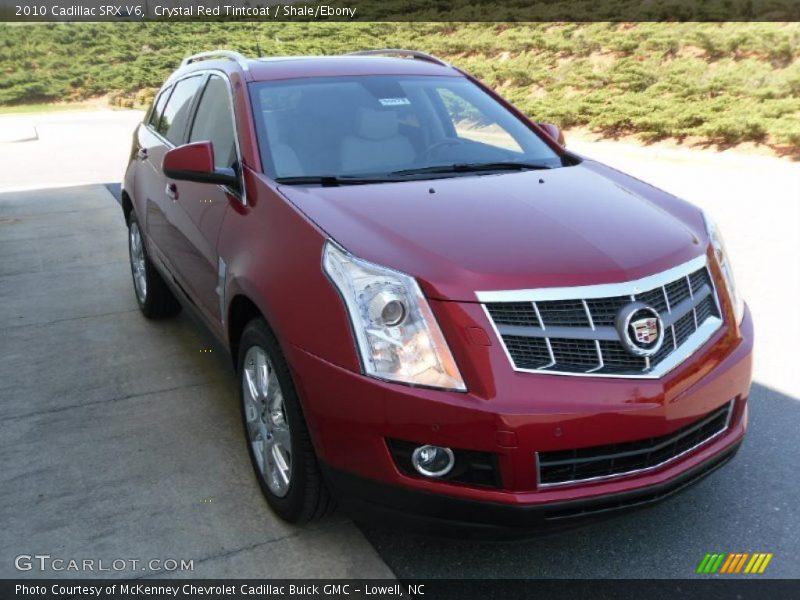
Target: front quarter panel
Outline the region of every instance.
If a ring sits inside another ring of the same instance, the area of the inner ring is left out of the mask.
[[[355,371],[360,369],[348,317],[341,299],[322,269],[322,256],[326,235],[279,193],[268,179],[248,169],[245,173],[248,196],[248,206],[231,199],[234,210],[230,211],[223,224],[218,246],[220,256],[227,264],[226,293],[226,314],[237,295],[244,295],[257,306],[275,332],[286,354],[291,358],[292,347],[301,348],[338,366]]]

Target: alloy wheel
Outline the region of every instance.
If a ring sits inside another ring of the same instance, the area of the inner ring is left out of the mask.
[[[242,384],[245,418],[248,438],[260,472],[271,493],[278,497],[286,497],[291,481],[291,434],[286,414],[283,395],[275,370],[265,350],[258,346],[253,346],[248,349],[244,359]]]
[[[142,237],[137,223],[133,221],[130,226],[129,238],[130,252],[130,259],[133,276],[134,285],[137,297],[142,305],[146,301],[147,291],[146,265]]]

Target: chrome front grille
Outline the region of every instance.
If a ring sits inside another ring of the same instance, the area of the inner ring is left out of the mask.
[[[659,274],[631,282],[578,287],[492,292],[477,292],[478,296],[514,368],[525,372],[616,377],[659,377],[678,365],[710,338],[722,323],[717,294],[704,255],[684,264]],[[632,354],[624,344],[617,323],[619,312],[633,303],[640,303],[655,310],[659,315],[663,326],[664,338],[661,347],[651,357]]]

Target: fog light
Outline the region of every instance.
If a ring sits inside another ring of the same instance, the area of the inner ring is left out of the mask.
[[[442,477],[451,471],[455,463],[454,454],[450,448],[441,447],[429,445],[425,445],[416,448],[413,452],[411,458],[414,468],[421,474],[427,477]]]

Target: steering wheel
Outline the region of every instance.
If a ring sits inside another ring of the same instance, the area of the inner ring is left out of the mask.
[[[454,138],[447,138],[442,140],[435,142],[427,147],[420,155],[420,159],[423,160],[430,158],[434,152],[442,148],[450,146],[456,146],[461,145],[464,143],[462,140]]]

